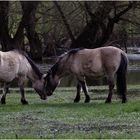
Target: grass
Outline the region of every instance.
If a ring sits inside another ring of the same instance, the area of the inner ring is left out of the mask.
[[[30,105],[21,105],[20,100],[20,96],[17,92],[13,91],[7,97],[7,105],[0,105],[0,138],[3,139],[22,139],[22,138],[26,139],[30,138],[34,139],[36,138],[45,139],[49,138],[54,139],[65,139],[67,138],[74,139],[105,138],[107,139],[112,138],[140,138],[140,96],[139,92],[140,90],[140,86],[129,86],[128,91],[128,96],[129,100],[127,104],[122,104],[119,98],[115,94],[111,104],[105,104],[104,102],[107,95],[107,91],[106,87],[95,87],[93,91],[93,87],[90,87],[89,92],[90,90],[91,102],[88,104],[84,104],[84,97],[83,93],[80,103],[76,104],[72,103],[75,96],[75,88],[58,88],[54,94],[45,101],[40,100],[38,95],[32,91],[27,93],[26,97]]]

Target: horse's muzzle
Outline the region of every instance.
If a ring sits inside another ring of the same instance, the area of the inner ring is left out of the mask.
[[[43,100],[46,100],[47,98],[47,96],[43,95],[39,97]]]
[[[52,92],[48,92],[47,95],[47,96],[51,96],[52,94]]]
[[[47,98],[46,94],[41,92],[40,90],[36,89],[35,90],[39,95],[42,100],[46,100]]]

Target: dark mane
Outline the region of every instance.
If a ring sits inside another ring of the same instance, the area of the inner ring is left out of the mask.
[[[35,73],[35,75],[36,73],[40,80],[42,78],[42,74],[39,69],[33,61],[24,51],[20,51],[19,49],[19,51],[17,50],[19,53],[26,57],[26,58],[30,64],[32,68]]]
[[[58,69],[59,65],[59,61],[57,61],[51,68],[48,72],[48,74],[51,73],[53,77],[54,77]]]
[[[78,52],[83,49],[85,48],[75,48],[77,49],[73,49],[69,51],[68,52],[69,56],[72,55],[76,54]]]

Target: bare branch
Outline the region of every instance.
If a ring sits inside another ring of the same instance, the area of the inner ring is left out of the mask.
[[[117,23],[119,22],[117,21],[119,21],[121,16],[122,16],[132,8],[134,3],[136,2],[129,2],[128,6],[126,7],[128,8],[126,8],[117,14],[115,16],[113,19],[114,22]]]
[[[84,4],[85,5],[85,9],[88,14],[91,18],[92,19],[95,15],[92,13],[90,8],[86,0]]]
[[[72,41],[73,43],[75,40],[75,39],[70,28],[70,25],[69,25],[65,16],[62,10],[57,1],[54,1],[54,3],[58,10],[61,16],[65,26]]]
[[[136,22],[137,21],[132,21],[128,19],[122,18],[120,18],[120,20],[128,22],[136,26],[140,26],[140,23]]]

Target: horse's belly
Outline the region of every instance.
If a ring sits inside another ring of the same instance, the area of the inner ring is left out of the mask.
[[[100,59],[93,59],[89,58],[83,59],[85,60],[79,58],[73,65],[71,71],[77,75],[78,75],[78,77],[82,76],[89,77],[102,77],[104,74],[104,70],[102,65],[102,61],[101,63]]]
[[[84,76],[88,77],[92,77],[99,78],[105,75],[103,71],[97,71],[99,72],[90,70],[89,71],[85,71],[84,74]]]
[[[97,64],[93,64],[93,62],[89,63],[85,63],[87,64],[83,65],[83,69],[82,69],[85,76],[90,77],[90,76],[95,77],[100,77],[104,75],[104,71],[102,67],[102,65],[99,61],[98,66]]]
[[[5,71],[0,69],[0,81],[9,82],[13,80],[16,76],[16,74],[15,73],[11,71],[10,73],[10,71],[6,71],[5,69]]]

